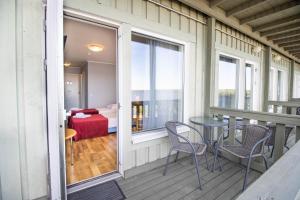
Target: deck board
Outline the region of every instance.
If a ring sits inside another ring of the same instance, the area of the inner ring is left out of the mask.
[[[167,176],[162,175],[164,168],[163,166],[135,176],[125,179],[117,180],[126,197],[130,200],[138,200],[142,199],[149,200],[157,200],[161,199],[168,200],[175,200],[184,199],[188,200],[192,199],[219,200],[225,200],[236,199],[242,191],[243,180],[245,171],[244,167],[239,164],[234,163],[226,159],[221,158],[223,169],[221,173],[218,169],[213,173],[207,170],[205,160],[200,157],[200,174],[202,186],[202,190],[199,190],[198,181],[194,165],[191,161],[191,157],[186,157],[179,159],[176,163],[172,161],[169,166]],[[262,174],[254,170],[250,170],[248,181],[249,185],[255,181]],[[295,144],[295,135],[292,133],[288,141],[289,148]],[[208,155],[209,165],[212,161],[212,155]],[[269,157],[269,164],[272,165],[272,159]],[[268,158],[271,152],[267,152]]]

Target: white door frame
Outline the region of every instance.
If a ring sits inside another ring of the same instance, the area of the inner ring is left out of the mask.
[[[60,142],[61,133],[64,132],[63,114],[60,103],[63,103],[63,93],[58,89],[61,83],[63,84],[63,13],[63,0],[57,0],[55,1],[47,1],[46,20],[46,50],[47,72],[47,105],[48,139],[49,176],[49,181],[50,189],[49,193],[52,200],[66,199],[65,181],[64,183],[65,177],[61,164],[61,153],[65,149],[61,149]]]
[[[64,103],[63,80],[63,22],[64,12],[78,17],[84,19],[91,19],[115,27],[118,31],[118,47],[117,66],[118,86],[117,84],[118,92],[118,98],[121,109],[119,109],[118,140],[118,161],[119,165],[118,170],[121,175],[124,176],[123,159],[124,154],[123,135],[124,119],[123,121],[124,110],[122,107],[124,99],[122,98],[123,94],[121,85],[123,81],[122,73],[123,69],[123,63],[122,54],[124,46],[123,47],[122,28],[123,24],[120,22],[81,12],[66,8],[63,8],[63,0],[58,0],[54,1],[47,1],[46,25],[51,34],[46,33],[47,81],[47,92],[48,140],[49,164],[49,182],[51,199],[66,199],[66,184],[65,169],[65,165],[61,163],[64,162],[64,155],[60,152],[64,152],[64,146],[60,147],[60,141],[64,140],[64,119],[65,117],[63,103]]]

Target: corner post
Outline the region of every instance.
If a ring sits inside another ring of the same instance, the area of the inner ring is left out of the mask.
[[[212,80],[212,69],[214,69],[215,65],[215,27],[216,19],[212,17],[209,17],[207,23],[207,27],[208,31],[207,32],[207,64],[205,70],[205,88],[204,111],[204,115],[209,115],[209,109],[211,105],[212,97],[213,92],[211,92],[212,87],[211,86],[213,85]]]
[[[268,111],[268,107],[269,89],[270,82],[269,79],[269,73],[272,61],[272,51],[271,47],[268,46],[266,49],[265,61],[265,65],[264,76],[265,77],[263,91],[263,111],[266,112]]]

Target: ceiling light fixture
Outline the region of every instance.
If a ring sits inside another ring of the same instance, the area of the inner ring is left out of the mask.
[[[103,51],[104,47],[103,45],[99,44],[88,44],[87,46],[90,51],[97,52]]]
[[[64,65],[66,67],[70,67],[71,65],[71,63],[69,62],[65,62]]]

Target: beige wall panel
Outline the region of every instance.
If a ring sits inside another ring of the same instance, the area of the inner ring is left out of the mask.
[[[180,19],[181,27],[181,31],[186,32],[190,32],[189,29],[189,19],[187,17],[183,16],[181,16]],[[189,16],[189,9],[187,7],[183,6],[181,6],[181,12]]]
[[[137,16],[141,16],[145,18],[146,18],[146,2],[143,0],[132,0],[132,4],[131,2],[132,8],[132,14]]]
[[[156,5],[152,3],[148,2],[146,4],[147,12],[146,10],[147,15],[147,19],[155,22],[158,22],[159,12],[159,7]]]
[[[161,7],[160,9],[159,7],[159,21],[162,25],[163,24],[167,26],[170,26],[171,24],[171,13],[170,11],[166,9]]]
[[[124,11],[129,11],[131,4],[131,0],[115,0],[116,2],[116,9]]]
[[[172,12],[171,15],[171,27],[175,29],[180,29],[180,15],[176,13]],[[172,1],[172,9],[179,11],[180,11],[180,8],[179,3],[178,3],[174,1]]]

